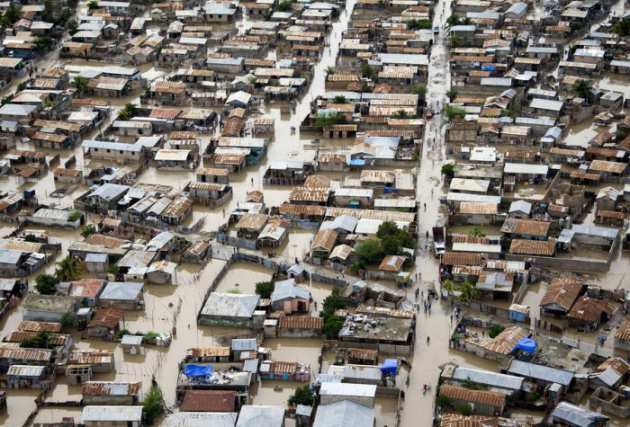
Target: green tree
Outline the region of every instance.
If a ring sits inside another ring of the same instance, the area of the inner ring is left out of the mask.
[[[360,67],[360,72],[362,76],[362,77],[372,79],[376,76],[376,72],[370,65],[366,63],[362,63]]]
[[[396,117],[402,119],[404,119],[408,117],[408,113],[404,110],[398,110],[395,114]]]
[[[20,347],[25,348],[37,348],[48,349],[53,347],[53,344],[50,342],[51,334],[44,331],[40,331],[34,338],[25,340],[20,343]]]
[[[413,19],[409,21],[407,21],[407,27],[409,30],[413,30],[430,29],[432,26],[431,21],[427,19],[421,19],[419,20]]]
[[[455,118],[464,118],[465,116],[465,110],[462,108],[458,106],[452,105],[447,105],[445,109],[445,113],[449,121],[454,119]]]
[[[21,16],[21,11],[20,7],[15,4],[16,3],[11,2],[5,13],[0,18],[0,26],[4,28],[11,26],[19,20]]]
[[[426,96],[427,89],[425,85],[417,84],[415,84],[411,86],[411,92],[418,95],[421,100],[425,100]]]
[[[74,13],[72,9],[67,7],[63,8],[61,13],[55,23],[60,26],[64,26],[68,29],[67,25],[71,20],[72,17]],[[76,20],[75,23],[76,25]]]
[[[621,19],[613,25],[612,30],[612,32],[616,34],[621,37],[626,37],[630,35],[630,19]]]
[[[57,264],[57,268],[55,272],[57,278],[61,281],[70,281],[77,280],[82,277],[83,271],[83,266],[82,261],[78,258],[73,257],[69,255],[64,258]]]
[[[73,328],[76,326],[76,319],[73,313],[65,313],[62,317],[60,322],[61,324],[63,329],[66,330]]]
[[[384,252],[381,241],[380,239],[371,238],[360,242],[354,247],[354,251],[357,256],[362,263],[366,265],[374,264],[381,261],[384,255]]]
[[[331,113],[329,112],[323,112],[318,114],[315,120],[315,124],[314,124],[316,128],[321,129],[339,124],[343,124],[347,122],[344,115],[338,112]]]
[[[92,0],[88,2],[87,6],[89,10],[99,9],[98,8],[98,1],[94,0]]]
[[[471,405],[467,403],[462,403],[464,404],[460,404],[456,405],[455,410],[458,413],[464,416],[468,416],[472,415],[472,410]]]
[[[155,384],[147,394],[144,400],[143,405],[143,411],[147,426],[148,425],[152,425],[159,417],[163,415],[164,411],[164,403],[162,393],[160,389]]]
[[[281,12],[287,12],[291,10],[293,1],[291,0],[282,0],[278,5],[277,10]]]
[[[323,302],[322,307],[322,316],[323,318],[334,316],[336,311],[348,307],[348,302],[347,298],[343,296],[338,288],[333,288],[331,294],[326,297]]]
[[[457,90],[454,88],[452,88],[447,91],[447,96],[451,102],[455,100],[457,96]]]
[[[334,97],[333,102],[333,103],[338,104],[344,104],[348,101],[347,100],[344,95],[338,95]]]
[[[88,87],[88,79],[82,76],[76,76],[73,80],[72,82],[74,86],[80,94],[84,94]]]
[[[384,255],[403,255],[403,248],[415,248],[415,240],[413,235],[403,228],[399,228],[394,222],[389,221],[385,221],[378,227],[377,236],[381,241]]]
[[[441,174],[446,176],[451,179],[454,175],[455,171],[455,165],[451,163],[447,163],[441,166]]]
[[[68,219],[71,223],[72,222],[79,220],[82,216],[82,214],[81,212],[77,210],[74,210],[69,214]]]
[[[574,92],[580,97],[584,99],[589,103],[592,103],[594,98],[593,93],[592,82],[589,80],[580,79],[575,82],[573,86]]]
[[[344,318],[339,316],[330,316],[324,320],[324,326],[323,331],[327,339],[337,339],[339,332],[342,328],[344,323]]]
[[[459,298],[464,302],[469,302],[475,300],[478,296],[479,292],[474,283],[468,280],[467,280],[461,285],[460,290],[461,294]]]
[[[118,118],[121,120],[128,120],[134,116],[137,112],[137,109],[135,105],[130,103],[127,103],[124,108],[120,111]]]
[[[56,286],[60,281],[54,276],[47,274],[39,274],[36,279],[36,290],[41,294],[46,295],[50,295],[56,293]]]
[[[275,286],[274,282],[268,281],[262,281],[264,282],[260,282],[256,283],[255,292],[262,298],[270,298],[272,293],[273,293]]]
[[[450,47],[455,48],[459,47],[461,43],[461,41],[460,37],[455,34],[452,34],[449,39],[450,43]]]
[[[86,238],[91,235],[97,232],[96,228],[94,224],[88,224],[83,227],[82,228],[80,233],[82,237]]]
[[[500,334],[505,329],[504,327],[500,325],[495,324],[491,326],[488,331],[488,334],[490,338],[494,338]]]
[[[309,384],[305,384],[305,385],[297,387],[293,395],[289,398],[288,403],[291,406],[304,405],[311,406],[314,404],[315,396]]]
[[[65,26],[68,31],[71,34],[69,35],[73,35],[77,32],[78,28],[78,24],[76,20],[72,19],[69,19]]]
[[[441,285],[443,290],[447,291],[450,295],[451,294],[455,291],[456,287],[455,283],[450,279],[445,279],[442,283]]]
[[[34,48],[37,52],[44,53],[45,53],[51,50],[54,45],[54,41],[51,37],[47,36],[41,36],[34,39]]]
[[[44,0],[44,10],[42,14],[43,21],[49,22],[53,22],[55,21],[54,16],[54,11],[55,9],[52,1],[50,0]]]

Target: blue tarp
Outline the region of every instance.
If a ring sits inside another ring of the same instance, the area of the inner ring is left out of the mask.
[[[189,364],[184,366],[184,374],[188,377],[203,377],[208,376],[212,374],[213,370],[212,366],[206,365],[199,365]]]
[[[537,344],[536,341],[530,338],[525,337],[519,340],[515,347],[516,350],[521,350],[525,352],[530,354],[535,352],[537,348]]]
[[[483,65],[482,67],[481,65],[481,70],[486,71],[496,71],[496,67],[493,65]]]
[[[348,162],[350,166],[365,166],[366,163],[364,159],[352,159]]]
[[[381,370],[383,374],[388,375],[396,375],[398,370],[398,363],[397,359],[386,359],[381,366]]]

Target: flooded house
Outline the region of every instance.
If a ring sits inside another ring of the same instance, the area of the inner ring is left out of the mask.
[[[47,366],[19,365],[11,365],[6,373],[6,383],[8,389],[40,389],[45,390],[52,387],[52,369]]]
[[[117,307],[108,307],[95,310],[93,317],[87,324],[86,335],[91,338],[98,338],[108,340],[112,340],[120,330],[120,326],[124,316],[124,311]]]
[[[112,351],[102,350],[75,350],[70,352],[68,359],[68,365],[81,365],[88,366],[93,373],[108,373],[114,371],[114,357]]]
[[[204,325],[216,325],[233,327],[254,328],[261,326],[265,315],[256,311],[261,298],[257,295],[235,294],[228,294],[213,292],[208,297],[199,313],[198,322]]]
[[[233,413],[239,410],[241,403],[240,398],[234,390],[187,390],[179,407],[180,412],[196,413],[200,412],[227,413]]]
[[[125,425],[131,427],[140,427],[142,424],[143,414],[143,407],[131,405],[127,406],[113,405],[89,405],[83,407],[81,414],[81,423],[87,427],[108,426],[114,426]]]
[[[121,382],[99,381],[90,381],[81,385],[81,389],[82,399],[85,405],[133,405],[138,402],[141,386],[141,382]]]
[[[191,182],[184,188],[189,194],[193,202],[211,206],[219,206],[228,202],[232,197],[232,187],[229,185],[210,182]]]
[[[415,316],[412,314],[404,314],[400,317],[384,315],[367,314],[347,315],[343,326],[339,333],[339,341],[350,346],[354,343],[360,342],[369,344],[371,348],[375,348],[382,352],[406,354],[410,352],[414,339],[413,325],[415,324]]]
[[[375,412],[374,408],[368,407],[350,400],[341,400],[337,402],[326,404],[321,404],[318,406],[313,425],[315,427],[332,427],[346,425],[352,425],[358,427],[372,427],[375,423]]]
[[[323,318],[307,315],[293,315],[291,316],[282,316],[278,319],[269,319],[265,322],[272,321],[269,332],[269,327],[265,324],[265,334],[275,337],[276,336],[282,338],[290,338],[294,337],[299,338],[313,338],[322,336],[324,323]]]
[[[142,310],[144,307],[144,300],[143,296],[144,284],[136,282],[107,282],[100,295],[98,305],[105,308],[110,307],[117,307],[126,310]]]
[[[506,406],[506,396],[499,392],[483,390],[472,390],[462,387],[451,385],[441,385],[439,392],[439,396],[448,399],[449,403],[456,405],[466,405],[472,408],[473,413],[481,415],[486,415],[499,416],[503,414]]]
[[[312,300],[312,296],[308,290],[296,285],[295,279],[286,279],[288,280],[279,281],[274,283],[274,290],[271,295],[271,306],[273,311],[280,311],[287,315],[295,313],[308,313],[310,310],[310,304]]]
[[[308,175],[312,174],[314,171],[313,163],[295,160],[290,161],[275,161],[271,163],[265,173],[263,180],[264,184],[269,185],[303,185]]]
[[[262,424],[269,427],[284,427],[285,410],[282,406],[260,405],[244,405],[241,409],[236,426],[237,427],[256,427]]]

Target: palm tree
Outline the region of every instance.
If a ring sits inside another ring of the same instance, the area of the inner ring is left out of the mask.
[[[83,273],[83,265],[80,259],[68,255],[64,258],[57,264],[57,268],[55,272],[57,278],[61,281],[70,281],[79,279]]]

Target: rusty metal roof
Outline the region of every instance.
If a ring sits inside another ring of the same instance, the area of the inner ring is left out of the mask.
[[[183,400],[179,408],[180,411],[189,412],[234,412],[235,408],[236,392],[229,390],[186,390]]]
[[[81,385],[81,391],[84,396],[133,396],[138,394],[141,388],[141,382],[122,382],[114,381],[116,382],[102,381],[90,381]]]
[[[506,398],[504,394],[498,392],[482,390],[474,390],[452,385],[445,384],[440,387],[440,396],[444,396],[450,399],[455,400],[468,402],[497,407],[501,408],[504,407]]]
[[[568,311],[574,303],[581,291],[582,291],[583,285],[574,278],[564,277],[557,278],[552,281],[547,290],[540,303],[540,306],[555,304],[561,307],[566,311]]]
[[[283,329],[298,329],[313,330],[311,329],[320,330],[323,328],[323,318],[305,315],[298,316],[283,316],[279,318],[279,327]]]
[[[189,355],[193,357],[226,357],[230,356],[230,347],[226,346],[216,346],[214,347],[192,348],[188,350]]]
[[[31,332],[44,332],[57,333],[61,331],[61,324],[53,322],[41,322],[24,320],[18,325],[18,330],[22,331]]]
[[[550,239],[547,241],[541,241],[522,239],[515,239],[511,241],[510,250],[510,254],[527,255],[554,256],[556,245],[556,239]]]

